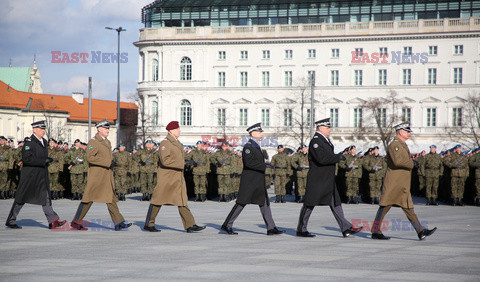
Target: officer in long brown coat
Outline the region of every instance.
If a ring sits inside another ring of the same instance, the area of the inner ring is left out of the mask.
[[[88,230],[82,225],[82,220],[87,213],[93,202],[106,203],[116,231],[127,228],[133,224],[126,222],[120,212],[116,203],[118,200],[114,192],[114,183],[112,167],[112,149],[110,141],[108,139],[110,125],[107,119],[96,124],[97,134],[87,143],[87,160],[89,165],[87,177],[87,186],[74,218],[71,224],[72,228],[80,230]]]
[[[152,232],[156,232],[161,231],[155,228],[155,219],[162,205],[171,205],[178,206],[179,213],[182,219],[184,229],[189,233],[205,229],[205,226],[199,226],[195,224],[194,218],[187,204],[188,200],[184,175],[185,162],[183,145],[178,140],[180,133],[179,122],[173,121],[168,124],[166,128],[168,132],[167,137],[160,143],[158,152],[160,160],[159,166],[157,172],[157,183],[152,196],[146,218],[144,230]]]
[[[396,126],[395,125],[396,135],[394,139],[389,145],[387,155],[387,170],[383,185],[383,188],[379,205],[380,205],[372,228],[372,239],[387,240],[391,238],[383,235],[381,229],[383,219],[392,206],[401,207],[409,220],[417,232],[419,240],[422,240],[435,232],[437,228],[429,230],[421,225],[415,213],[412,199],[410,191],[411,177],[411,171],[415,165],[418,167],[418,163],[410,158],[410,152],[405,142],[410,138],[412,132],[409,123],[402,123]]]

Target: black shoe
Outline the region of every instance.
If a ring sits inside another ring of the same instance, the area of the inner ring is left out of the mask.
[[[146,201],[146,193],[144,193],[143,192],[141,201]]]
[[[22,227],[17,225],[18,224],[11,224],[7,223],[4,225],[12,229],[22,229]]]
[[[200,194],[196,194],[195,197],[194,201],[197,202],[201,201],[200,196]]]
[[[7,199],[5,197],[5,193],[6,192],[2,191],[0,193],[0,199]]]
[[[227,225],[222,225],[221,228],[221,230],[225,231],[227,234],[232,235],[237,235],[238,233],[232,230],[234,229],[230,227],[225,226]]]
[[[375,204],[375,198],[373,197],[370,198],[370,203],[371,205]]]
[[[475,205],[476,203],[476,206],[480,206],[480,198],[477,198],[476,201]]]
[[[353,197],[349,196],[348,197],[346,204],[351,204],[353,201]]]
[[[59,196],[62,200],[64,197],[64,191],[60,191],[59,193],[61,194]]]
[[[219,202],[223,202],[224,200],[224,195],[223,194],[219,194]]]
[[[281,202],[281,198],[280,195],[276,195],[275,202],[276,203],[280,203]]]
[[[425,229],[418,233],[418,236],[419,240],[423,240],[424,239],[428,236],[432,235],[437,229],[437,227],[434,228],[430,230],[426,229]]]
[[[299,203],[303,203],[304,201],[304,196],[300,196],[298,203],[299,201]]]
[[[120,231],[121,229],[125,229],[129,228],[132,224],[133,223],[128,223],[124,221],[122,222],[118,223],[120,224],[115,225],[115,231]]]
[[[373,233],[371,237],[372,239],[379,240],[389,240],[390,238],[390,237],[382,235],[384,234]]]
[[[267,235],[277,235],[285,233],[285,230],[281,230],[277,229],[277,227],[272,228],[274,229],[267,230]]]
[[[201,202],[205,202],[206,200],[206,194],[200,194]]]
[[[342,232],[344,238],[345,236],[345,238],[351,235],[355,234],[359,232],[364,228],[362,227],[357,227],[359,228],[352,227]]]
[[[379,196],[378,198],[377,196],[375,199],[375,204],[379,204],[380,200]]]
[[[456,206],[457,204],[457,199],[455,198],[456,199],[452,199],[452,206]]]
[[[226,194],[225,196],[224,194],[224,201],[226,202],[230,202],[231,200],[230,195]]]
[[[429,206],[427,205],[432,205],[432,199],[431,198],[427,198],[426,205]]]
[[[432,205],[438,206],[438,203],[436,199],[434,198],[432,198],[431,206]]]
[[[463,199],[458,199],[458,205],[460,206],[464,206],[464,204],[462,200]]]
[[[150,227],[146,225],[142,228],[146,231],[153,232],[161,232],[161,230],[155,228],[154,226]]]
[[[199,226],[195,224],[194,225],[188,228],[187,227],[187,231],[186,229],[187,233],[191,233],[200,231],[206,228],[205,226]]]
[[[360,197],[359,196],[355,196],[354,198],[354,202],[355,204],[359,204],[360,200]]]
[[[303,232],[297,231],[296,234],[296,236],[303,237],[314,237],[317,236],[307,231]]]
[[[286,203],[285,199],[285,195],[282,195],[281,198],[281,203]]]

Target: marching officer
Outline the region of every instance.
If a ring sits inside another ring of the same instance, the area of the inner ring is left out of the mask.
[[[275,203],[285,203],[286,187],[288,181],[287,176],[287,169],[289,165],[289,158],[284,149],[283,145],[278,145],[277,149],[278,153],[272,157],[271,163],[274,168],[275,180],[274,179],[275,194],[276,196]]]
[[[437,200],[437,194],[439,183],[439,178],[443,173],[444,168],[443,167],[443,163],[442,159],[440,155],[436,153],[436,146],[431,144],[429,153],[425,155],[424,169],[426,181],[426,189],[427,205],[438,205]]]

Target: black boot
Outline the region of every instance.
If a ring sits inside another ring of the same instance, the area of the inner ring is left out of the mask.
[[[0,193],[0,199],[7,199],[5,197],[5,193],[6,192],[2,191]]]
[[[282,203],[286,203],[285,199],[285,195],[282,195],[281,197],[281,201]]]
[[[437,206],[438,206],[437,199],[436,198],[432,198],[432,200],[431,204]]]
[[[200,198],[200,194],[196,194],[195,196],[195,200],[193,201],[197,202],[201,201]]]
[[[426,203],[427,206],[432,204],[432,199],[430,198],[425,199],[427,200]]]
[[[477,198],[476,201],[475,205],[476,203],[476,206],[480,206],[480,198]]]
[[[144,193],[143,192],[141,201],[145,201],[146,199],[146,193]]]
[[[64,191],[60,191],[59,194],[59,196],[62,200],[64,197]]]
[[[201,202],[205,202],[206,200],[206,194],[200,194],[200,198]]]
[[[452,201],[452,206],[457,206],[458,204],[458,199],[457,198],[453,198]]]
[[[299,203],[303,203],[304,201],[304,196],[300,196],[298,201]]]
[[[360,196],[356,195],[358,196],[355,196],[355,204],[359,204],[360,200]]]
[[[458,205],[460,206],[464,206],[464,204],[461,198],[459,198],[458,201]]]
[[[371,198],[370,203],[371,204],[373,204],[371,205],[375,204],[375,197],[371,197],[370,200]]]
[[[352,198],[353,197],[349,196],[348,195],[346,204],[350,204],[352,200]]]
[[[280,203],[281,201],[280,195],[276,195],[275,202],[276,203]]]

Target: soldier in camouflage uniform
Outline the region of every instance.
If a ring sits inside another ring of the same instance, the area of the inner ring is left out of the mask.
[[[275,194],[276,196],[275,203],[285,203],[286,187],[288,179],[287,178],[288,171],[287,171],[289,164],[289,158],[284,149],[283,145],[278,145],[277,149],[278,153],[272,157],[271,164],[274,168],[275,179],[274,180]]]
[[[307,145],[303,145],[299,150],[292,158],[291,162],[296,171],[297,203],[303,203],[305,194],[306,184],[307,175],[309,170],[308,149]]]
[[[126,200],[125,195],[127,194],[128,184],[128,173],[130,165],[131,159],[130,153],[124,149],[126,148],[124,143],[120,143],[118,152],[112,154],[113,162],[113,168],[115,187],[115,191],[119,200],[124,201]]]
[[[229,196],[229,190],[231,186],[231,175],[233,168],[233,157],[229,147],[228,143],[224,142],[222,144],[222,149],[211,156],[211,161],[216,167],[216,172],[217,176],[218,186],[219,201],[224,202],[222,201],[228,202],[231,200]]]
[[[11,149],[7,144],[7,140],[4,136],[0,136],[0,199],[5,199],[9,198],[8,195],[9,188],[8,183],[8,172],[11,156]]]
[[[240,185],[241,174],[243,170],[242,151],[238,150],[234,152],[233,169],[233,175],[234,175],[233,179],[232,188],[233,196],[231,196],[235,199],[237,197]]]
[[[85,179],[84,174],[87,170],[86,151],[82,149],[82,145],[79,139],[74,141],[74,145],[67,154],[66,158],[66,162],[69,163],[68,169],[70,174],[70,178],[72,187],[72,193],[73,195],[72,200],[82,200],[83,194],[85,187]]]
[[[51,196],[51,199],[54,200],[61,198],[63,198],[64,188],[60,183],[59,176],[61,170],[63,170],[64,160],[64,154],[58,149],[56,141],[54,139],[50,139],[49,141],[48,156],[54,160],[50,163],[48,167]]]
[[[268,152],[264,149],[262,149],[262,153],[264,154],[265,162],[266,162],[265,179],[265,183],[266,189],[269,189],[271,185],[272,182],[273,168],[270,161],[269,160]]]
[[[23,140],[18,142],[17,148],[12,149],[9,167],[12,168],[12,180],[10,183],[8,197],[11,198],[15,197],[15,192],[16,192],[20,177],[20,171],[22,164],[22,157],[21,152],[24,142]]]
[[[346,184],[346,195],[348,199],[347,204],[353,203],[358,204],[360,200],[359,197],[359,182],[362,175],[362,167],[363,161],[360,157],[362,156],[356,154],[356,148],[353,144],[349,149],[349,153],[345,155],[346,159],[339,162],[338,166],[345,170]]]
[[[133,193],[140,192],[139,188],[140,188],[139,182],[140,182],[139,178],[140,172],[140,165],[136,160],[135,162],[137,151],[138,150],[134,149],[132,151],[129,170],[130,174],[127,174],[129,179],[129,184],[130,192],[128,193]]]
[[[476,206],[480,206],[480,150],[477,148],[473,153],[473,154],[469,159],[469,166],[472,167],[475,171],[475,183],[476,191],[475,200],[475,204]]]
[[[142,201],[150,201],[151,197],[156,184],[156,174],[158,167],[159,161],[159,157],[158,152],[155,148],[155,143],[151,140],[147,140],[145,143],[145,148],[137,152],[135,161],[140,164],[140,181],[141,185]]]
[[[426,155],[425,155],[424,169],[426,181],[426,189],[427,205],[438,205],[437,200],[438,194],[437,194],[439,183],[439,178],[443,173],[444,168],[443,167],[443,161],[440,155],[436,153],[436,146],[431,144],[430,148],[430,152]]]
[[[424,151],[422,151],[418,157],[417,156],[416,160],[418,163],[417,173],[419,184],[418,190],[416,194],[417,194],[417,196],[421,197],[425,196],[425,186],[426,180],[424,168],[425,166],[425,158],[426,152]]]
[[[379,149],[376,145],[371,151],[371,153],[369,156],[365,157],[363,165],[365,169],[369,174],[369,184],[370,196],[369,194],[371,204],[378,204],[380,199],[382,183],[386,173],[387,165],[385,158],[379,155]]]
[[[454,148],[452,153],[444,160],[444,164],[451,168],[451,191],[452,205],[454,206],[458,205],[463,206],[463,197],[465,185],[465,181],[469,174],[468,159],[461,152],[461,145],[456,145]]]
[[[207,175],[210,171],[210,157],[206,150],[206,144],[199,140],[196,144],[196,148],[186,155],[186,161],[191,164],[192,168],[193,179],[194,185],[195,201],[199,201],[203,202],[206,201],[207,187]]]

